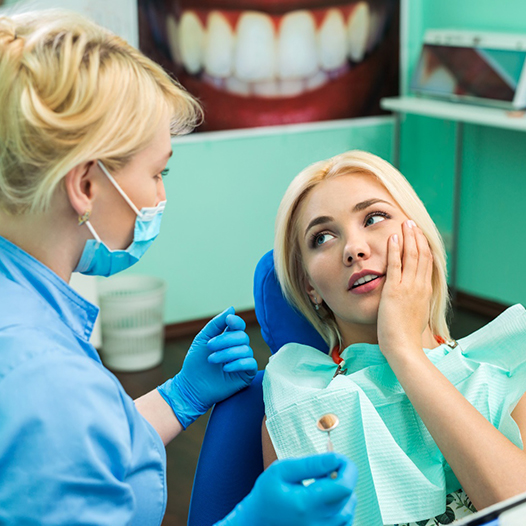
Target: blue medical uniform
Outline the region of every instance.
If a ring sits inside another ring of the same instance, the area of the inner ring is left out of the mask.
[[[52,271],[15,245],[0,236],[0,524],[21,526],[30,524],[53,525],[160,525],[166,506],[166,458],[164,446],[158,434],[141,415],[114,375],[103,366],[96,349],[88,342],[99,310],[80,296]]]

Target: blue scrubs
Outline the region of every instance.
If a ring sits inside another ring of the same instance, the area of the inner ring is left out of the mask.
[[[0,236],[0,524],[21,526],[30,524],[49,525],[71,524],[80,525],[160,525],[166,506],[166,459],[164,446],[158,434],[141,415],[114,375],[103,366],[96,350],[88,341],[99,310],[80,296],[52,271],[18,247]]]

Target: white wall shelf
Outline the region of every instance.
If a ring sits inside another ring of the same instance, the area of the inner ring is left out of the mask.
[[[414,97],[408,97],[390,98],[385,98],[381,100],[381,108],[399,113],[420,115],[466,123],[501,128],[512,129],[520,131],[526,131],[526,114],[523,112],[510,112],[504,109],[461,103]]]

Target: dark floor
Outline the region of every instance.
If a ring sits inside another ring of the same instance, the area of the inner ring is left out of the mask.
[[[187,524],[187,517],[194,474],[208,418],[208,414],[200,418],[170,444],[167,449],[168,503],[163,526],[183,526]],[[123,386],[133,399],[158,386],[179,371],[186,353],[193,338],[185,338],[178,340],[170,341],[165,347],[165,356],[162,365],[151,370],[138,373],[116,373]],[[451,328],[452,336],[458,339],[476,330],[488,322],[489,318],[457,309],[453,313]],[[262,338],[257,324],[247,328],[253,350],[260,369],[264,368],[268,360],[269,350]]]

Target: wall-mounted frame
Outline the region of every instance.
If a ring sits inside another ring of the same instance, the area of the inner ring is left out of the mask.
[[[162,65],[202,102],[205,110],[205,122],[201,130],[210,131],[344,119],[382,114],[379,103],[381,97],[398,95],[399,55],[399,0],[372,0],[366,1],[322,0],[139,0],[139,30],[141,50]]]

